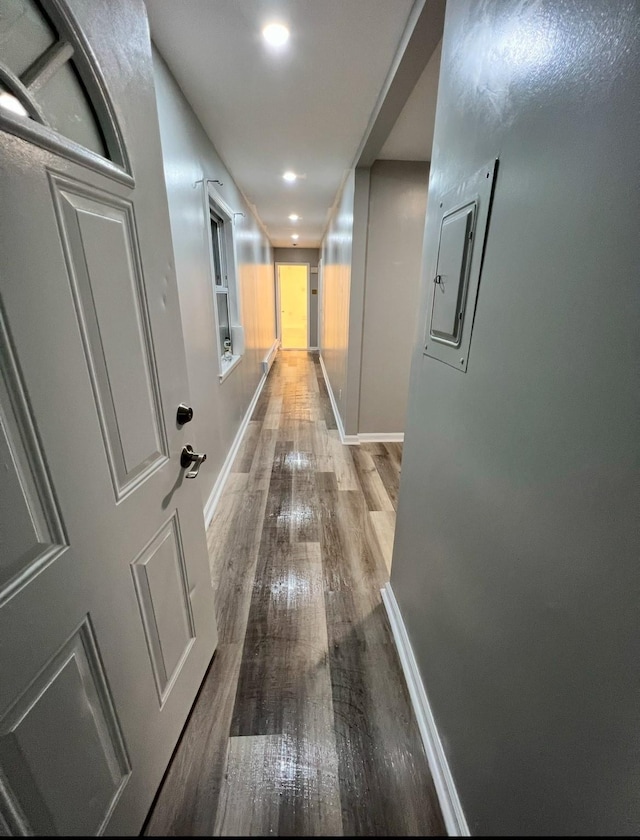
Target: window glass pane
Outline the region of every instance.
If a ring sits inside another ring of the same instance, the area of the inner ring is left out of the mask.
[[[35,96],[52,128],[74,141],[102,156],[107,156],[106,150],[101,131],[90,101],[71,61],[67,61]]]
[[[22,116],[29,116],[29,113],[20,100],[0,83],[0,108],[15,114]]]
[[[211,235],[213,258],[213,263],[216,285],[224,285],[222,271],[222,256],[220,247],[221,243],[220,231],[221,225],[212,215],[211,220]]]
[[[0,61],[19,78],[34,62],[43,53],[57,40],[56,34],[33,0],[0,0]]]
[[[211,210],[211,234],[215,280],[215,284],[219,286],[227,286],[227,263],[225,247],[226,247],[224,232],[224,221]]]
[[[228,295],[226,292],[217,292],[218,324],[220,348],[221,357],[223,357],[226,351],[232,352],[229,322]]]

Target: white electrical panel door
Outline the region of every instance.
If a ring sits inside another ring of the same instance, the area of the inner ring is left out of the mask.
[[[466,372],[474,317],[494,183],[498,164],[496,159],[445,194],[439,201],[430,199],[430,207],[437,206],[438,222],[438,240],[436,248],[426,247],[425,254],[427,277],[432,286],[428,301],[424,355],[441,361],[460,371]]]
[[[434,289],[430,331],[433,339],[458,345],[460,340],[462,321],[476,206],[474,202],[450,214],[442,219],[436,276],[434,280]]]

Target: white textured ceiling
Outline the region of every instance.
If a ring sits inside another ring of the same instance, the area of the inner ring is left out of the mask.
[[[430,161],[433,142],[434,125],[442,45],[440,41],[408,99],[380,153],[378,158],[397,160],[413,160]]]
[[[414,0],[179,0],[147,0],[151,31],[155,43],[230,171],[264,223],[275,246],[291,246],[291,232],[300,233],[299,246],[318,246],[329,212],[346,170],[351,165],[399,45]],[[265,49],[260,32],[270,20],[285,23],[292,33],[287,47],[277,54]],[[281,179],[283,171],[290,169],[305,176],[290,186]],[[295,211],[303,218],[295,225],[286,218]]]

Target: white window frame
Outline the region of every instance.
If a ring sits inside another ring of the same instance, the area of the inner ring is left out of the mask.
[[[244,341],[238,338],[238,334],[242,332],[241,306],[238,285],[236,251],[234,231],[235,214],[212,184],[207,184],[205,209],[206,235],[213,303],[214,323],[219,369],[219,376],[221,383],[242,360],[244,351]],[[220,345],[220,329],[218,299],[222,295],[226,296],[229,324],[229,331],[232,344],[231,355],[226,358]],[[217,283],[212,235],[211,220],[214,216],[223,226],[218,242],[221,272],[226,276],[226,284]],[[236,338],[234,346],[234,331]]]

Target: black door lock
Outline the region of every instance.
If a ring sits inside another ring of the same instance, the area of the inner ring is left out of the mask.
[[[189,422],[193,419],[193,409],[185,404],[179,404],[177,411],[177,424],[182,425]]]

